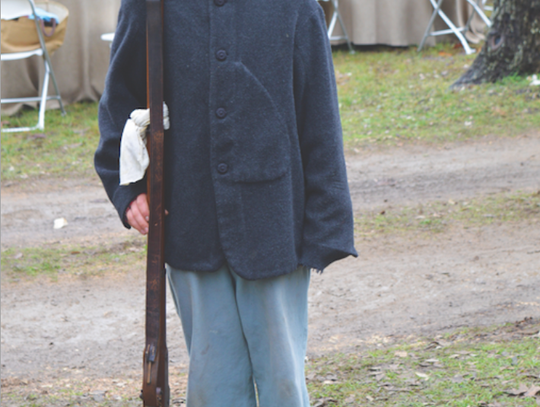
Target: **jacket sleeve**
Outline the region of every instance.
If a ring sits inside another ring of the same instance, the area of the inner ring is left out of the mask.
[[[99,104],[98,116],[100,132],[100,141],[94,157],[95,168],[105,188],[109,198],[114,205],[124,225],[129,228],[124,216],[129,203],[141,193],[146,192],[146,181],[142,180],[136,183],[125,186],[119,186],[119,155],[121,134],[126,121],[133,110],[146,107],[146,17],[145,2],[136,0],[123,0],[120,10],[117,28],[111,50],[111,57],[109,69],[106,79],[105,89]]]
[[[357,256],[354,246],[354,227],[351,200],[347,180],[337,93],[331,50],[327,35],[324,15],[320,6],[315,1],[315,10],[298,27],[295,35],[294,84],[295,104],[305,186],[305,208],[301,264],[321,271],[331,263],[349,255]]]

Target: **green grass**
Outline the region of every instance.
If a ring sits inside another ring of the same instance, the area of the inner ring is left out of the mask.
[[[471,65],[475,56],[467,56],[447,45],[440,45],[418,54],[414,48],[395,49],[377,48],[352,55],[344,51],[334,52],[334,56],[345,143],[350,149],[364,142],[378,142],[397,144],[413,140],[429,142],[452,141],[488,135],[509,136],[540,128],[540,87],[529,87],[529,81],[523,77],[509,77],[499,83],[475,86],[456,91],[449,90],[450,85],[465,72],[465,67]]]
[[[537,407],[536,399],[523,394],[511,395],[522,386],[528,390],[540,384],[540,322],[530,318],[513,324],[484,328],[467,328],[431,338],[413,338],[403,339],[391,345],[375,344],[350,353],[332,354],[308,360],[306,367],[307,382],[312,406],[323,407],[371,406],[400,407],[442,406],[463,407]],[[110,378],[83,377],[83,371],[75,371],[66,376],[58,377],[45,377],[41,380],[34,382],[12,378],[3,378],[2,405],[8,407],[57,407],[71,405],[110,407],[139,406],[140,372],[127,372],[122,377]],[[170,377],[172,405],[179,405],[185,394],[187,375],[177,368],[172,368]],[[104,395],[95,401],[95,393]]]
[[[408,342],[382,349],[376,349],[355,354],[337,354],[314,360],[308,367],[308,385],[312,399],[325,402],[324,406],[357,406],[361,405],[382,406],[453,406],[458,407],[481,406],[537,406],[535,397],[511,396],[512,391],[523,385],[529,389],[540,382],[540,343],[538,334],[540,323],[527,321],[521,323],[486,329],[467,329],[431,340]]]
[[[24,279],[30,279],[38,277],[44,277],[56,281],[60,275],[96,276],[112,272],[126,272],[133,269],[132,265],[139,264],[142,271],[145,267],[145,239],[138,237],[125,242],[105,244],[97,246],[83,245],[66,245],[55,243],[47,243],[38,247],[10,248],[2,251],[2,280],[14,282]]]
[[[97,146],[99,135],[97,119],[97,103],[77,103],[66,107],[67,114],[63,117],[59,110],[47,110],[45,131],[41,132],[9,133],[1,133],[1,156],[2,160],[1,173],[2,180],[20,179],[43,176],[85,176],[93,173],[93,154]],[[14,127],[32,125],[36,119],[36,111],[26,110],[16,117],[2,117],[3,126]]]
[[[406,142],[443,142],[487,135],[510,136],[540,128],[540,87],[530,87],[527,78],[511,77],[497,84],[487,84],[451,92],[448,87],[465,71],[464,67],[472,63],[474,56],[467,56],[450,45],[438,45],[419,54],[412,48],[369,47],[352,55],[344,51],[334,51],[334,58],[346,148],[353,149],[364,143],[377,143],[399,145]],[[67,107],[67,115],[63,117],[58,110],[47,111],[45,132],[39,133],[1,133],[1,154],[2,158],[1,177],[4,181],[43,176],[85,176],[93,173],[93,155],[99,139],[96,103],[78,103]],[[34,124],[37,112],[28,110],[15,117],[2,117],[4,125],[9,127]]]
[[[357,236],[368,236],[377,233],[400,233],[416,231],[442,232],[453,226],[474,227],[504,222],[521,221],[540,221],[540,192],[533,193],[525,193],[521,192],[478,197],[462,201],[432,202],[414,207],[394,208],[357,214],[355,218],[355,229]]]

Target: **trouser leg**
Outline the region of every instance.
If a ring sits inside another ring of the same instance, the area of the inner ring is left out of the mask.
[[[256,406],[253,383],[253,377],[257,385],[260,407],[310,407],[304,375],[304,363],[307,339],[307,296],[310,274],[309,270],[303,267],[290,274],[269,279],[250,281],[243,279],[225,267],[214,273],[198,273],[174,270],[168,267],[169,280],[178,311],[181,318],[190,358],[188,385],[188,407],[225,407]]]
[[[249,349],[254,377],[257,387],[260,407],[309,407],[309,400],[305,382],[304,363],[306,354],[308,317],[307,308],[307,300],[310,272],[307,268],[301,267],[291,274],[263,280],[247,281],[232,273],[236,281],[236,296],[242,327]]]
[[[237,309],[234,291],[233,280],[226,267],[214,273],[199,273],[175,270],[167,267],[170,285],[178,312],[181,318],[183,328],[190,359],[187,394],[187,407],[256,407],[256,399],[249,355]]]

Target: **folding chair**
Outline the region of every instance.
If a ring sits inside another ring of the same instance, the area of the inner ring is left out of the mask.
[[[420,52],[429,36],[438,36],[450,34],[455,34],[463,46],[463,47],[467,55],[470,54],[475,53],[475,50],[470,47],[463,33],[468,31],[472,20],[476,12],[487,26],[491,28],[491,22],[485,14],[480,6],[483,0],[465,0],[474,8],[464,27],[457,27],[441,9],[442,4],[444,0],[430,0],[430,1],[434,8],[434,10],[427,27],[422,40],[418,48],[418,52]],[[450,29],[430,32],[438,14]]]
[[[323,1],[332,3],[333,7],[333,12],[330,23],[328,27],[328,36],[330,41],[346,40],[349,49],[352,54],[354,51],[346,29],[339,11],[339,7],[338,0],[316,0],[319,1]],[[343,34],[341,35],[334,35],[335,26],[338,20]]]
[[[63,115],[65,111],[52,67],[49,54],[46,47],[42,31],[36,11],[35,5],[33,0],[1,0],[1,20],[9,20],[33,15],[37,32],[39,38],[40,46],[32,50],[23,52],[1,53],[1,62],[8,61],[20,60],[36,56],[42,56],[45,70],[41,93],[39,96],[32,97],[4,98],[1,99],[1,104],[32,102],[39,102],[40,105],[37,124],[33,127],[2,128],[1,132],[18,132],[38,130],[44,130],[46,103],[49,100],[58,100]],[[51,77],[56,94],[48,96],[49,77]]]

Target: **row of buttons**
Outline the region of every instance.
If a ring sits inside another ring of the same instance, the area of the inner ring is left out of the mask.
[[[218,61],[225,61],[228,57],[226,50],[221,49],[215,52],[215,56]],[[221,107],[216,110],[215,114],[218,119],[223,119],[227,116],[227,112],[225,108]],[[221,174],[227,173],[228,169],[228,165],[224,163],[220,163],[217,167],[217,171]],[[214,0],[215,5],[219,7],[223,6],[228,0]]]

